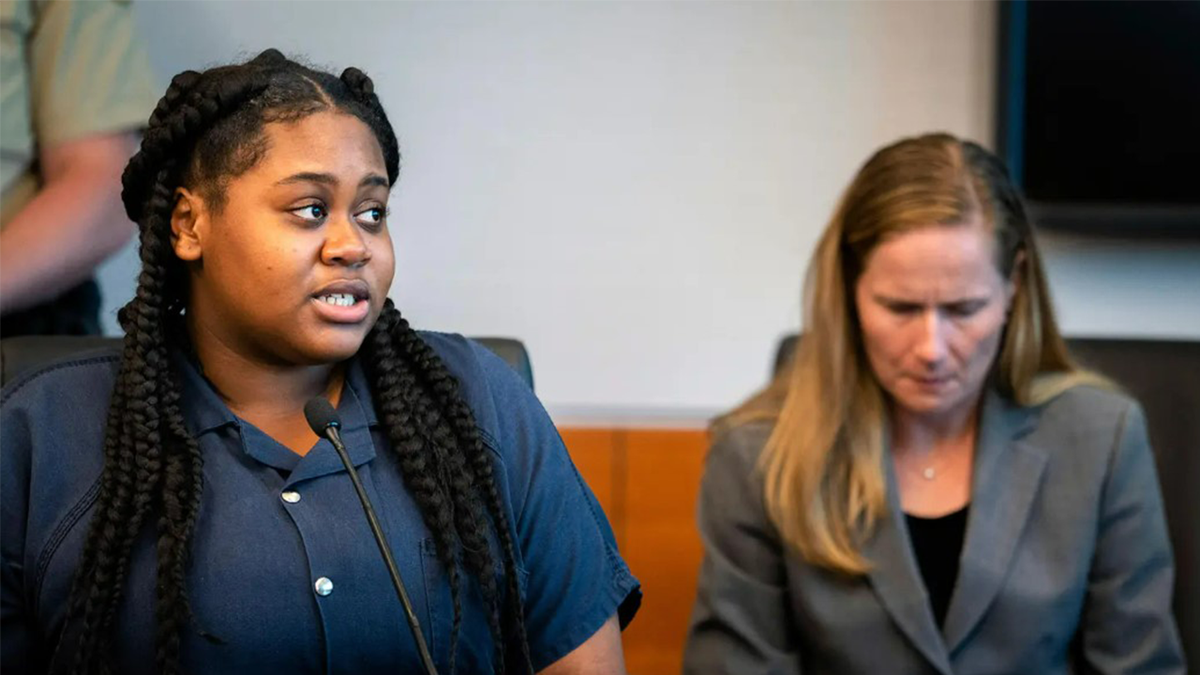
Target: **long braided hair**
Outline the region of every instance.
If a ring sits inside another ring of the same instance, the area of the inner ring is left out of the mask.
[[[68,618],[79,622],[72,673],[113,673],[115,663],[111,648],[135,539],[152,521],[157,531],[155,666],[161,675],[179,674],[182,632],[194,629],[185,586],[189,547],[203,492],[203,459],[197,443],[185,427],[178,379],[169,359],[168,344],[185,311],[187,273],[170,246],[170,222],[177,186],[203,189],[218,201],[225,182],[252,167],[266,151],[263,125],[332,109],[355,116],[372,130],[382,149],[390,185],[399,177],[399,151],[395,134],[366,74],[352,67],[337,77],[293,62],[271,49],[247,63],[176,75],[151,116],[140,149],[124,171],[122,196],[128,216],[139,224],[141,269],[135,297],[119,312],[126,338],[107,418],[100,488],[68,605]],[[438,557],[447,574],[454,609],[449,662],[453,672],[461,618],[464,585],[473,580],[481,591],[493,640],[495,669],[504,673],[507,660],[520,672],[532,672],[510,525],[495,479],[493,459],[482,443],[473,415],[444,364],[388,300],[361,348],[376,403],[393,450],[398,454],[403,478],[433,536]],[[498,543],[505,585],[501,589],[491,542]],[[519,654],[506,653],[508,640],[519,646]]]

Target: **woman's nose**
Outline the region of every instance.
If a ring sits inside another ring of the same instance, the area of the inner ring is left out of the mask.
[[[936,308],[929,308],[923,314],[919,330],[921,331],[916,347],[916,354],[919,359],[928,366],[938,365],[946,356],[947,348],[945,332],[946,328],[945,322]]]
[[[322,251],[322,261],[329,265],[360,266],[370,260],[371,256],[370,251],[359,227],[349,218],[332,218],[327,222],[326,231],[326,238]]]

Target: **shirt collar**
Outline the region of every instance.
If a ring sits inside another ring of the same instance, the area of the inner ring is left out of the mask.
[[[287,481],[288,485],[345,470],[336,452],[327,440],[321,440],[303,457],[296,455],[259,430],[235,416],[202,373],[198,364],[180,351],[175,351],[172,356],[181,378],[185,422],[195,438],[230,425],[237,429],[242,450],[257,462],[290,472]],[[357,467],[373,460],[376,455],[371,430],[378,423],[367,378],[359,359],[353,356],[347,363],[345,382],[337,410],[341,421],[340,434],[352,464]]]
[[[202,373],[198,363],[177,349],[172,354],[181,382],[185,423],[193,436],[198,439],[205,434],[229,426],[237,429],[242,450],[257,462],[290,472],[288,484],[344,470],[340,460],[332,446],[327,440],[321,440],[302,458],[276,442],[258,429],[236,417]],[[345,382],[337,410],[341,422],[340,435],[353,465],[357,467],[374,459],[375,449],[370,429],[378,425],[370,387],[360,360],[354,356],[347,363]]]
[[[227,425],[239,426],[240,422],[220,397],[195,362],[180,350],[173,350],[172,357],[181,380],[184,414],[189,431],[196,437]],[[348,361],[342,399],[338,408],[344,434],[354,426],[374,427],[379,425],[373,403],[371,389],[359,358],[355,356]]]
[[[227,425],[239,426],[239,421],[200,371],[199,365],[181,350],[172,350],[172,359],[180,376],[182,392],[183,413],[187,427],[194,437],[198,438],[206,433]]]
[[[339,431],[341,439],[353,466],[358,467],[373,460],[376,456],[371,427],[376,425],[376,419],[363,372],[357,359],[352,359],[347,365],[345,382],[337,410],[341,422]],[[302,481],[344,471],[344,466],[329,440],[322,439],[302,458],[295,465],[287,480],[289,486]]]
[[[341,409],[347,406],[347,401],[352,397],[358,408],[356,412],[361,414],[363,427],[375,427],[379,424],[373,404],[372,390],[360,359],[356,356],[348,360],[343,391],[343,397],[339,404],[339,413],[344,415],[346,413]],[[346,421],[343,417],[343,427],[346,428]]]

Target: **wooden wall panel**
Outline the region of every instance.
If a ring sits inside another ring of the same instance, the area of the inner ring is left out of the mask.
[[[560,428],[559,432],[576,467],[597,498],[614,528],[614,532],[620,539],[620,532],[616,519],[622,510],[615,498],[614,482],[616,478],[614,470],[614,455],[613,450],[616,437],[619,431],[611,429],[589,428]]]
[[[693,602],[702,549],[695,521],[695,509],[707,442],[704,430],[629,430],[626,434],[627,473],[625,491],[625,559],[643,584],[644,600],[640,614],[625,634],[627,668],[632,675],[666,675],[680,673],[686,632]]]
[[[695,507],[707,443],[705,430],[626,429],[591,429],[565,428],[559,430],[576,465],[602,503],[617,536],[622,555],[642,584],[644,599],[638,616],[622,637],[629,675],[676,675],[681,671],[682,654],[703,549],[695,524]]]

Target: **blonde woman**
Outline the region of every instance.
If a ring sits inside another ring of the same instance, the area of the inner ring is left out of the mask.
[[[1170,608],[1174,568],[1144,418],[1137,404],[1100,378],[1074,366],[1056,326],[1043,270],[1020,196],[999,160],[975,143],[939,134],[903,140],[880,150],[859,170],[817,246],[806,287],[806,329],[790,370],[717,424],[701,493],[699,519],[706,550],[685,660],[686,674],[916,674],[1184,673],[1182,652]]]

